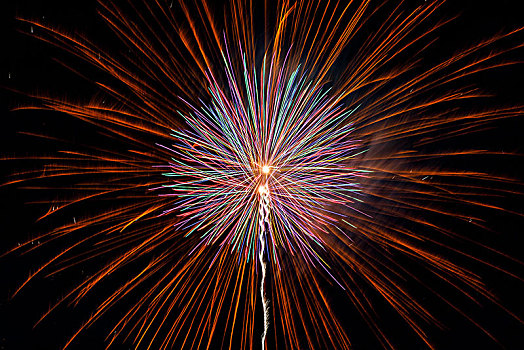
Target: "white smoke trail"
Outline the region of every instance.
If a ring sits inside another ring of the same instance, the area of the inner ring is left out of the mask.
[[[259,257],[262,272],[260,292],[263,305],[264,315],[264,330],[262,336],[262,350],[265,350],[265,340],[269,324],[269,301],[265,295],[265,286],[266,264],[264,260],[265,242],[266,223],[269,230],[269,214],[270,206],[269,208],[270,199],[267,184],[260,187],[260,194],[261,194],[259,210],[259,222],[261,230],[260,232],[259,239],[260,244]]]

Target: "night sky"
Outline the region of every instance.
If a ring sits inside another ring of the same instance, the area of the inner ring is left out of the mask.
[[[50,154],[62,149],[64,145],[24,135],[19,132],[40,133],[67,139],[70,144],[90,144],[107,141],[94,128],[63,114],[41,111],[12,111],[14,107],[33,103],[22,92],[43,92],[76,98],[97,96],[96,87],[56,61],[64,61],[96,81],[99,73],[93,68],[59,49],[31,37],[29,25],[18,22],[15,17],[37,18],[65,29],[81,33],[110,49],[117,40],[96,12],[96,1],[87,0],[73,1],[4,0],[0,3],[2,62],[0,69],[0,94],[1,98],[0,155],[4,157]],[[38,250],[26,256],[13,254],[0,258],[0,349],[59,349],[92,311],[97,300],[96,292],[75,308],[61,307],[33,330],[33,325],[54,301],[97,266],[75,267],[50,278],[37,278],[13,299],[8,298],[22,281],[44,261]],[[451,1],[440,10],[438,16],[444,18],[460,13],[460,17],[439,32],[440,39],[425,60],[438,59],[499,32],[524,26],[524,18],[518,0],[469,1]],[[457,313],[444,309],[439,316],[447,328],[427,327],[431,339],[437,349],[524,349],[524,326],[490,303],[480,307],[450,292],[449,299],[460,304],[468,315],[485,325],[501,343],[497,344]],[[50,208],[45,202],[53,193],[23,189],[16,185],[0,187],[0,253],[5,251],[39,232],[43,232],[61,223],[61,217],[37,223],[37,218]],[[512,213],[491,212],[484,217],[491,232],[459,226],[456,230],[463,231],[519,260],[524,261],[524,219]],[[524,154],[524,118],[498,121],[488,130],[465,137],[449,148],[480,148]],[[495,70],[475,76],[471,82],[494,95],[486,105],[524,104],[524,64]],[[488,289],[496,295],[506,307],[520,317],[524,317],[524,282],[484,267],[477,267]],[[524,179],[524,158],[516,156],[480,158],[469,165],[512,178],[522,183]],[[107,330],[113,326],[113,316],[126,309],[126,305],[120,305],[83,334],[71,345],[71,349],[103,349]],[[405,327],[399,324],[399,318],[390,312],[377,297],[377,310],[382,314],[382,324],[398,332],[394,340],[399,349],[425,349],[424,344]],[[350,329],[355,349],[377,349],[379,345],[353,309],[341,322]],[[31,162],[1,160],[0,165],[0,184],[15,171],[31,169]],[[510,194],[499,203],[517,214],[524,215],[524,195]],[[343,294],[333,288],[332,303],[339,308],[349,303]],[[508,264],[512,272],[524,279],[524,265]],[[505,60],[523,60],[522,49],[506,55]],[[133,344],[115,345],[112,349],[130,349]],[[523,38],[522,34],[514,39],[514,46],[522,42]],[[422,1],[407,1],[414,6]],[[85,207],[86,214],[95,208]],[[524,187],[515,185],[517,192]]]

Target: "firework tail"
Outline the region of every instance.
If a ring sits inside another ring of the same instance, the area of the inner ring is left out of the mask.
[[[268,318],[269,316],[269,300],[266,298],[265,291],[266,261],[264,261],[265,241],[266,226],[270,230],[269,222],[270,200],[268,187],[267,182],[259,188],[260,192],[259,219],[260,228],[259,243],[260,243],[259,258],[262,273],[261,280],[260,293],[263,306],[264,320],[264,329],[262,335],[262,350],[265,350],[265,342],[267,331],[269,324]]]

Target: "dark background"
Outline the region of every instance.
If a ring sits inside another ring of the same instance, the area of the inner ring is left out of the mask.
[[[11,90],[50,92],[55,96],[96,96],[96,88],[55,62],[53,57],[68,61],[70,56],[61,51],[31,37],[28,26],[16,21],[15,17],[36,18],[72,31],[82,33],[105,46],[110,46],[115,42],[103,21],[97,14],[95,1],[26,0],[22,1],[3,1],[0,5],[0,12],[2,16],[0,81],[1,95],[0,154],[5,157],[55,152],[62,146],[23,135],[18,132],[26,131],[67,137],[71,142],[82,144],[96,141],[97,131],[61,114],[38,111],[11,111],[12,108],[30,103],[26,97]],[[51,279],[37,279],[13,300],[8,297],[32,270],[42,262],[38,254],[22,257],[15,254],[0,259],[0,349],[58,349],[91,312],[94,304],[88,300],[75,309],[61,308],[42,324],[33,329],[33,324],[54,300],[71,286],[74,275],[86,273],[79,268]],[[439,13],[443,16],[462,13],[461,17],[439,32],[440,40],[434,55],[440,57],[502,31],[524,26],[524,19],[518,1],[494,1],[451,1]],[[524,327],[490,304],[480,308],[464,304],[464,308],[475,319],[483,322],[501,343],[497,345],[476,328],[455,313],[443,312],[441,316],[448,329],[430,328],[430,337],[438,349],[524,349]],[[36,218],[48,209],[49,205],[27,204],[35,199],[34,193],[11,186],[0,188],[0,250],[4,251],[33,235],[54,226],[54,222],[35,223]],[[522,104],[524,100],[524,75],[522,65],[478,75],[474,83],[497,95],[493,104]],[[466,138],[464,142],[471,142],[471,148],[482,146],[499,151],[523,153],[524,123],[520,120],[509,120],[495,124],[492,130]],[[514,215],[493,213],[486,219],[496,231],[487,240],[516,258],[523,260],[523,221]],[[485,269],[484,279],[489,287],[508,307],[522,317],[524,313],[523,301],[524,291],[523,283],[504,275]],[[99,321],[72,345],[71,349],[103,349],[107,329],[113,325],[109,316]],[[348,318],[342,320],[349,329],[355,349],[373,349],[378,347],[360,320]],[[490,161],[487,168],[523,182],[522,157],[508,157]],[[417,349],[425,347],[413,335],[402,330],[397,319],[385,313],[381,324],[399,331],[395,340],[401,349]],[[0,165],[2,180],[19,168],[27,168],[27,162],[13,161],[2,161]],[[521,196],[508,196],[505,206],[524,215],[524,205]],[[77,60],[74,65],[81,71],[96,75],[96,71]],[[506,56],[508,60],[522,60],[522,50]],[[334,292],[333,303],[343,305],[345,298]],[[524,276],[522,268],[518,266],[514,273]],[[115,345],[114,349],[125,349],[133,347]],[[412,1],[414,6],[422,2]]]

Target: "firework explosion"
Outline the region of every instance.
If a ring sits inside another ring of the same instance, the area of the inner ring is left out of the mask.
[[[325,227],[338,221],[328,210],[336,205],[350,206],[354,201],[356,171],[348,165],[357,153],[355,143],[349,137],[352,125],[347,121],[351,113],[336,105],[337,100],[326,97],[327,93],[297,77],[298,71],[293,72],[290,79],[270,89],[262,73],[260,90],[255,79],[250,77],[244,60],[244,81],[248,82],[245,91],[249,105],[245,105],[241,90],[235,83],[238,79],[232,75],[230,62],[225,61],[230,86],[227,94],[218,87],[216,80],[209,79],[210,92],[213,97],[213,105],[200,111],[195,108],[193,114],[185,118],[192,131],[175,131],[173,137],[179,142],[169,149],[175,156],[170,165],[172,172],[167,174],[176,184],[165,186],[174,190],[172,195],[180,199],[173,210],[181,211],[178,226],[187,230],[187,235],[201,230],[202,244],[219,244],[220,250],[228,247],[239,251],[238,256],[248,261],[257,255],[257,240],[266,223],[268,228],[263,240],[268,240],[273,264],[280,265],[276,247],[283,247],[285,254],[299,254],[315,265],[321,262],[314,246],[322,246],[322,239],[315,231],[326,231]],[[271,64],[267,81],[277,80],[273,75],[286,76],[285,71],[275,72]]]
[[[352,180],[357,172],[347,165],[356,154],[354,142],[348,139],[351,128],[348,118],[351,113],[336,106],[337,100],[326,98],[327,93],[298,77],[298,70],[292,72],[288,81],[279,81],[288,74],[283,70],[277,72],[271,63],[266,79],[264,63],[259,89],[256,79],[249,76],[245,59],[243,63],[245,90],[238,87],[229,62],[224,58],[229,86],[228,94],[220,89],[215,79],[209,78],[208,83],[213,100],[212,106],[200,111],[193,107],[193,114],[185,119],[192,131],[174,132],[173,137],[180,142],[168,150],[176,154],[170,166],[173,172],[165,174],[175,179],[176,184],[165,186],[174,190],[173,196],[181,199],[174,208],[167,211],[179,210],[182,220],[175,226],[187,229],[188,235],[196,231],[205,231],[200,236],[201,244],[219,244],[217,256],[222,249],[237,250],[238,258],[248,261],[258,254],[264,284],[266,265],[263,260],[267,240],[269,244],[268,254],[273,263],[280,267],[277,247],[281,246],[285,254],[299,254],[313,265],[325,265],[313,244],[322,248],[323,240],[315,231],[327,231],[324,227],[338,222],[329,209],[336,205],[348,207],[355,201],[352,197],[356,189]],[[264,338],[267,331],[267,310],[264,289],[261,286],[261,296],[264,302]],[[266,80],[278,82],[276,87],[266,86]],[[245,92],[249,104],[245,105],[241,89]]]
[[[62,194],[39,220],[54,218],[63,222],[7,252],[44,252],[50,256],[11,294],[17,295],[41,276],[53,278],[77,268],[94,267],[50,307],[37,322],[38,327],[65,305],[77,306],[97,295],[92,312],[62,345],[67,349],[81,343],[81,335],[107,318],[112,320],[104,345],[132,344],[137,348],[186,348],[351,349],[352,330],[343,319],[346,311],[369,329],[380,346],[393,349],[398,338],[379,320],[384,307],[404,324],[411,339],[434,349],[428,330],[443,326],[438,308],[446,308],[472,324],[495,343],[499,340],[459,300],[495,307],[521,327],[521,317],[499,301],[482,280],[482,269],[489,268],[521,283],[521,262],[447,223],[471,224],[487,232],[490,228],[477,213],[489,211],[520,215],[490,200],[521,192],[519,182],[472,168],[446,167],[446,159],[480,157],[498,153],[468,148],[449,150],[448,144],[499,121],[523,115],[521,106],[465,108],[487,96],[465,82],[476,74],[515,63],[502,58],[523,46],[508,40],[522,35],[520,28],[497,35],[429,64],[419,59],[434,45],[436,33],[451,20],[437,18],[443,0],[414,5],[403,3],[285,1],[253,3],[234,0],[219,7],[205,1],[158,2],[137,1],[122,5],[100,0],[98,12],[119,40],[120,53],[101,48],[82,35],[72,34],[36,20],[18,18],[30,33],[96,68],[105,78],[87,78],[99,90],[96,98],[87,103],[35,93],[33,108],[70,115],[100,131],[106,143],[72,144],[58,154],[13,158],[43,163],[43,167],[17,173],[6,185],[21,184],[29,189],[52,190]],[[80,75],[85,75],[65,60],[62,64]],[[61,141],[49,135],[31,134],[55,142]]]

